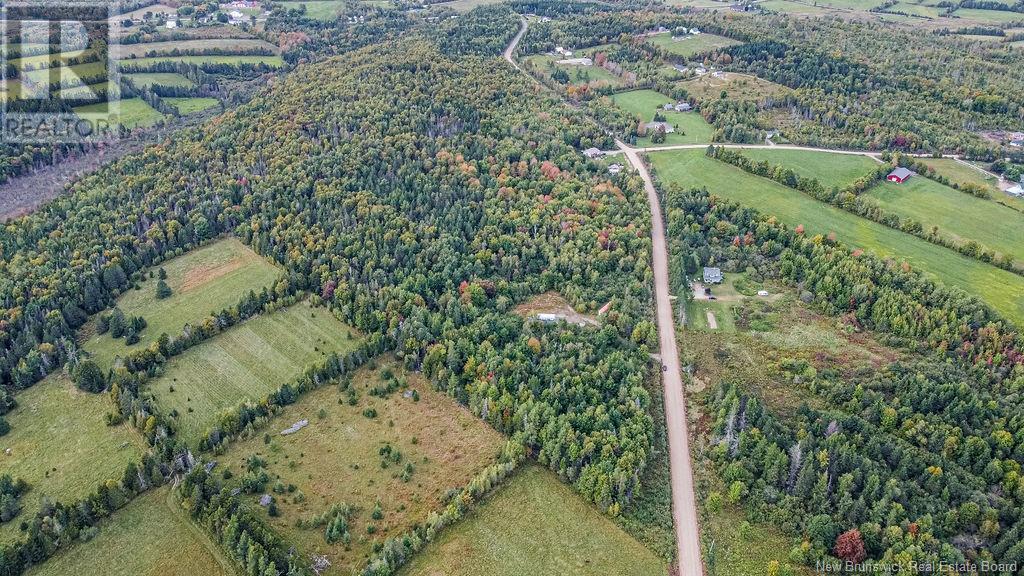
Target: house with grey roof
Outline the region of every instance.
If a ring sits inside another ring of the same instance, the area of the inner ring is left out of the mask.
[[[720,268],[714,267],[703,267],[703,280],[705,284],[718,284],[722,282],[723,276]]]

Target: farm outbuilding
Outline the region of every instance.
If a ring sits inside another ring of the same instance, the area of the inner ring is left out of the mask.
[[[898,183],[902,183],[911,177],[914,173],[908,169],[903,167],[897,167],[887,176],[887,180],[891,182]]]

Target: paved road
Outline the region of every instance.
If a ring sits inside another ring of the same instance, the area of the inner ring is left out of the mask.
[[[659,198],[649,174],[637,151],[617,141],[619,148],[643,179],[651,214],[656,313],[660,344],[660,355],[665,369],[662,373],[669,449],[674,519],[676,528],[677,552],[680,576],[704,576],[699,534],[699,528],[690,450],[683,379],[681,373],[668,277],[668,252]]]
[[[521,28],[505,50],[503,56],[517,71],[522,71],[520,67],[513,57],[514,52],[518,44],[528,29],[528,22],[525,18],[521,17]],[[528,75],[532,78],[532,75]]]

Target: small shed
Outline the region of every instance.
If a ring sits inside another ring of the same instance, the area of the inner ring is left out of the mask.
[[[1020,197],[1024,196],[1024,185],[1019,184],[1006,190],[1007,193],[1016,197]]]
[[[703,280],[705,284],[718,284],[722,282],[723,276],[720,268],[714,267],[703,267]]]
[[[898,183],[902,183],[911,177],[914,173],[908,169],[904,167],[897,167],[887,176],[887,180],[891,182]]]
[[[272,498],[269,494],[265,494],[260,497],[259,502],[260,506],[267,507],[272,503]]]
[[[558,315],[554,314],[546,313],[537,313],[537,319],[543,323],[548,324],[555,323],[560,319]]]

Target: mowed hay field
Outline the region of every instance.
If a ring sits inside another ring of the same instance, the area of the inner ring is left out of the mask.
[[[725,47],[741,44],[741,42],[726,37],[710,34],[688,35],[674,40],[671,33],[664,33],[650,36],[646,39],[650,44],[679,56],[687,57]]]
[[[204,111],[217,106],[220,102],[216,98],[196,97],[195,98],[185,97],[178,98],[172,97],[163,98],[164,102],[173,107],[181,114],[186,115]]]
[[[873,251],[878,255],[908,262],[913,267],[950,286],[960,288],[979,297],[1007,318],[1019,324],[1024,323],[1024,299],[1017,297],[1024,292],[1024,278],[1015,274],[967,257],[956,252],[852,214],[818,201],[804,194],[771,181],[747,173],[730,165],[708,158],[702,149],[649,153],[650,160],[663,184],[675,183],[685,188],[704,188],[721,197],[778,217],[780,221],[792,227],[802,224],[810,234],[835,232],[838,238],[849,246]]]
[[[879,162],[863,155],[842,154],[825,152],[777,149],[742,149],[741,154],[755,161],[765,161],[773,165],[779,165],[792,170],[799,176],[816,179],[827,187],[836,186],[842,188],[869,174],[880,166]]]
[[[218,50],[232,52],[244,52],[258,50],[277,52],[277,47],[261,39],[227,38],[219,38],[215,39],[197,39],[177,41],[151,42],[134,44],[116,45],[115,57],[125,59],[142,58],[150,54],[163,54],[178,50],[179,52],[194,51],[200,52],[210,50]]]
[[[205,64],[218,65],[216,64],[239,65],[249,64],[254,65],[263,64],[269,67],[276,68],[284,65],[281,56],[255,55],[203,55],[201,56],[163,56],[140,58],[121,61],[123,65],[134,67],[140,69],[145,69],[156,64],[167,62],[179,62],[201,66]]]
[[[188,78],[178,73],[136,73],[123,75],[138,87],[150,87],[156,85],[173,87],[194,88],[196,84]]]
[[[30,576],[232,576],[236,572],[201,528],[191,523],[185,511],[180,509],[166,487],[153,490],[137,498],[110,517],[99,522],[99,533],[91,541],[78,543],[25,573]]]
[[[151,126],[164,118],[164,115],[140,98],[130,98],[115,101],[113,106],[106,102],[75,107],[73,112],[80,117],[92,121],[106,121],[112,124],[118,124],[127,128],[131,128]]]
[[[140,342],[132,347],[126,346],[123,339],[114,339],[109,334],[95,335],[95,318],[86,325],[83,331],[85,349],[104,367],[112,365],[115,356],[123,356],[129,351],[147,346],[163,333],[173,336],[179,335],[186,324],[199,322],[208,315],[234,305],[251,290],[257,292],[271,285],[281,274],[280,270],[251,250],[236,238],[227,238],[203,246],[161,264],[168,274],[167,283],[174,293],[163,300],[155,298],[157,279],[148,277],[140,285],[140,290],[129,290],[118,299],[118,306],[128,316],[143,315],[148,325],[142,333]]]
[[[86,497],[102,482],[109,479],[120,480],[128,463],[140,461],[145,447],[142,437],[125,425],[112,427],[105,424],[105,416],[113,407],[107,393],[93,394],[79,390],[64,376],[58,373],[51,375],[15,396],[18,406],[5,417],[11,427],[9,433],[0,438],[0,473],[23,479],[31,485],[30,491],[22,497],[23,511],[13,521],[0,524],[0,543],[7,542],[20,534],[17,528],[21,521],[32,517],[38,509],[39,500],[44,496],[66,503]]]
[[[353,329],[340,322],[326,308],[315,308],[305,301],[285,309],[258,316],[232,328],[168,361],[163,374],[150,382],[149,387],[165,413],[176,415],[179,432],[188,442],[195,442],[215,423],[222,412],[246,400],[256,401],[299,376],[303,370],[333,352],[343,353],[355,349],[359,341]]]
[[[611,97],[615,105],[639,117],[645,122],[652,121],[656,113],[661,113],[669,124],[676,128],[676,132],[667,134],[664,145],[685,144],[703,144],[711,142],[714,132],[714,128],[706,122],[698,112],[686,112],[664,111],[661,107],[667,103],[673,103],[671,99],[653,90],[645,89],[619,93]],[[652,145],[649,137],[638,139],[637,146],[647,146]]]
[[[307,18],[325,21],[333,21],[344,7],[345,2],[338,0],[314,0],[312,1],[294,1],[274,2],[288,9],[299,9],[304,5]]]
[[[1001,255],[1006,254],[1024,264],[1024,214],[1006,206],[962,192],[921,176],[915,176],[900,185],[885,180],[865,192],[863,196],[877,202],[885,211],[920,222],[927,231],[938,225],[938,234],[960,243],[973,240]]]
[[[532,575],[586,576],[643,576],[665,575],[668,571],[664,561],[583,500],[550,471],[531,464],[520,471],[459,523],[449,528],[435,541],[427,545],[400,574],[404,576],[509,576]]]
[[[279,413],[270,424],[268,444],[262,434],[231,446],[214,472],[229,468],[236,480],[244,475],[248,457],[255,455],[265,460],[270,481],[263,492],[244,496],[253,507],[261,510],[257,502],[262,493],[274,494],[280,515],[274,518],[263,512],[263,518],[304,554],[326,554],[332,565],[330,574],[348,575],[362,569],[375,543],[397,535],[425,520],[430,512],[441,509],[446,491],[461,487],[495,459],[506,439],[447,395],[434,390],[431,384],[417,373],[407,373],[394,361],[379,358],[377,370],[365,365],[353,374],[351,389],[355,391],[355,404],[350,404],[349,394],[336,385],[315,390]],[[347,551],[344,542],[326,543],[324,527],[303,529],[296,527],[296,520],[320,515],[341,502],[356,508],[349,520],[350,543]],[[408,385],[382,397],[369,394],[371,388],[385,384],[387,372]],[[280,431],[303,418],[310,424],[292,435],[280,435]],[[296,491],[276,494],[271,490],[278,479],[284,486],[293,485]],[[398,462],[381,453],[386,446],[402,454]],[[372,511],[379,500],[383,517],[374,520]],[[407,465],[414,469],[406,482],[400,477]],[[419,399],[407,396],[405,391],[416,391]],[[369,408],[376,411],[375,417],[367,417]]]

